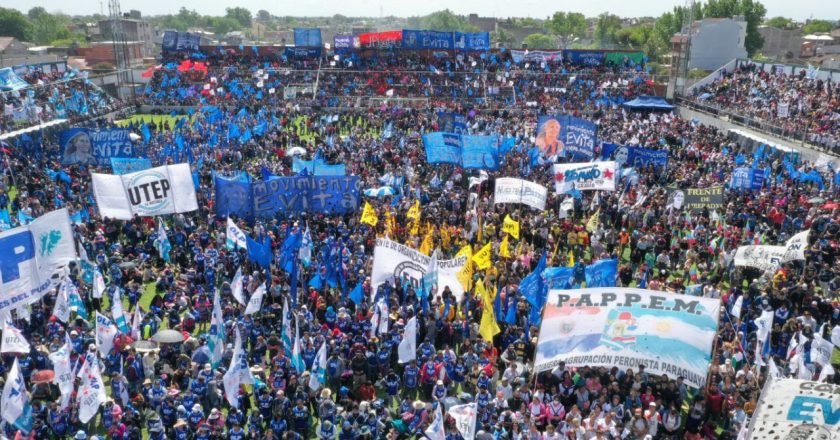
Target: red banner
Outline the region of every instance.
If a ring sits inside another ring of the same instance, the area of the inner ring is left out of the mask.
[[[402,30],[394,30],[392,31],[387,31],[381,32],[360,34],[359,37],[360,44],[363,46],[392,45],[402,41]]]

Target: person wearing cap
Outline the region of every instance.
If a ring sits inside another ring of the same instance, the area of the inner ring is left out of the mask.
[[[74,440],[87,440],[87,435],[84,431],[80,430],[74,435]]]
[[[195,403],[191,408],[187,418],[188,423],[189,422],[192,429],[195,430],[198,425],[204,420],[205,416],[201,404]]]
[[[332,421],[328,420],[323,420],[319,425],[317,432],[318,439],[325,440],[331,440],[335,439],[336,435],[336,430],[334,425]]]
[[[337,414],[337,409],[335,403],[332,399],[332,391],[328,388],[322,389],[319,397],[318,410],[318,417],[321,422],[326,421],[335,422],[335,418]]]

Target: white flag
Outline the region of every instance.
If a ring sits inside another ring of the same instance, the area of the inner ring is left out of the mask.
[[[121,290],[118,286],[114,291],[112,305],[112,317],[116,325],[120,332],[125,333],[129,333],[130,331],[123,309],[122,304],[121,294]]]
[[[770,356],[768,360],[768,375],[774,379],[783,377],[783,375],[779,369],[778,368],[772,356]]]
[[[785,254],[783,260],[784,262],[796,260],[805,260],[805,252],[808,242],[808,238],[810,230],[806,230],[792,236],[785,244]]]
[[[247,306],[244,313],[247,315],[255,313],[259,311],[261,307],[266,288],[265,282],[264,282],[252,293]]]
[[[2,414],[2,419],[8,423],[27,433],[32,429],[32,411],[24,380],[19,367],[18,358],[16,357],[6,379],[2,394],[2,402],[0,406]]]
[[[294,341],[292,351],[292,362],[296,369],[298,373],[302,373],[305,369],[305,364],[303,360],[301,355],[302,351],[302,346],[301,341],[299,335],[299,330],[298,319],[296,316],[295,323],[295,330]]]
[[[732,308],[731,316],[736,319],[740,319],[740,317],[742,309],[743,299],[743,295],[740,295],[736,300]]]
[[[292,333],[290,317],[290,311],[287,298],[284,296],[284,305],[282,310],[281,331],[281,338],[286,356],[290,358],[292,357]]]
[[[427,429],[423,432],[429,440],[445,440],[446,438],[444,427],[444,423],[443,416],[441,409],[441,404],[439,404],[436,410],[434,419]]]
[[[70,318],[69,297],[71,290],[72,281],[67,277],[62,285],[62,288],[58,290],[52,314],[61,322],[68,323]]]
[[[476,403],[470,403],[468,404],[451,406],[447,413],[455,420],[457,428],[464,440],[473,440],[475,436],[475,432],[477,412]]]
[[[247,240],[244,233],[229,217],[227,220],[226,243],[227,248],[231,250],[241,248],[247,250]]]
[[[2,340],[2,348],[0,348],[0,353],[23,353],[28,354],[31,348],[30,345],[20,330],[15,327],[10,321],[4,321],[3,325]]]
[[[757,366],[764,366],[763,355],[763,351],[766,344],[769,344],[769,337],[771,332],[773,319],[773,310],[765,310],[760,317],[755,320],[755,324],[757,327],[756,346],[755,350],[756,352],[755,361]]]
[[[243,285],[244,283],[242,273],[242,269],[240,265],[230,285],[233,296],[240,305],[245,305],[246,303],[243,293]]]
[[[130,336],[135,340],[142,340],[142,332],[140,331],[140,327],[143,319],[143,315],[139,305],[136,305],[132,320]]]
[[[214,367],[220,363],[224,355],[225,335],[224,320],[220,303],[220,295],[217,289],[214,294],[214,300],[211,318],[209,334],[207,340],[207,344],[210,351],[210,361]]]
[[[82,377],[82,382],[77,397],[80,403],[79,414],[79,418],[81,422],[86,423],[96,415],[100,406],[105,402],[106,398],[105,387],[102,379],[98,361],[93,358],[88,358],[84,367],[85,373]]]
[[[67,334],[65,333],[66,340],[64,345],[57,351],[49,355],[49,358],[53,364],[53,370],[55,374],[53,381],[58,386],[61,393],[61,408],[65,409],[69,403],[71,394],[74,388],[74,381],[73,370],[70,363],[70,354],[72,350],[72,344]]]
[[[820,374],[817,380],[819,382],[823,382],[829,376],[833,376],[835,373],[835,371],[830,363],[823,365]]]
[[[320,347],[313,362],[309,384],[311,390],[316,391],[325,383],[325,370],[327,362],[327,356],[326,343],[323,341]]]
[[[379,325],[379,334],[384,335],[388,333],[389,318],[388,307],[384,299],[380,299],[378,303],[379,313],[380,318]]]
[[[108,318],[108,317],[97,312],[96,317],[96,326],[95,330],[96,334],[96,345],[102,357],[107,357],[114,345],[114,339],[117,335],[118,331],[112,320]]]
[[[100,270],[97,265],[94,270],[93,285],[93,298],[102,298],[106,288],[104,278]]]
[[[416,345],[417,331],[417,322],[416,317],[412,317],[406,324],[403,338],[398,346],[398,351],[399,363],[403,364],[407,363],[416,358],[416,353],[417,349]]]
[[[239,394],[241,379],[242,358],[243,354],[242,343],[242,338],[238,328],[234,331],[236,332],[234,350],[230,365],[223,377],[223,381],[226,399],[233,407],[238,408],[239,404]]]

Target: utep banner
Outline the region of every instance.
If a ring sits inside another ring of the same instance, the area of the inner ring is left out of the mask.
[[[475,169],[498,170],[498,137],[494,136],[470,135],[464,135],[455,133],[433,132],[423,136],[423,142],[426,150],[427,162],[431,164],[442,163],[447,163],[461,166],[467,169]]]
[[[668,152],[665,150],[656,150],[647,148],[632,146],[621,146],[614,144],[604,144],[601,153],[602,159],[607,160],[615,160],[619,166],[634,167],[646,167],[650,165],[659,166],[667,166],[668,160]]]
[[[8,310],[36,301],[59,282],[58,276],[65,265],[77,259],[69,215],[66,209],[60,209],[37,218],[29,224],[0,233],[0,311]]]
[[[597,125],[589,121],[566,115],[560,116],[539,116],[535,143],[544,157],[558,156],[563,157],[570,155],[575,158],[582,158],[590,161],[594,156],[594,150],[597,143]]]
[[[415,290],[419,290],[421,281],[429,266],[430,256],[421,253],[417,250],[384,238],[378,238],[374,252],[373,268],[371,279],[374,289],[380,285],[387,282],[402,283],[405,277],[411,283]],[[454,259],[448,260],[437,260],[438,275],[437,292],[442,293],[447,285],[459,302],[465,293],[463,287],[458,279],[457,275],[467,263],[467,256],[463,255]]]
[[[699,210],[707,207],[709,210],[722,209],[724,200],[723,186],[717,186],[706,188],[692,188],[684,189],[670,188],[668,191],[668,201],[667,206],[676,209]]]
[[[453,32],[446,32],[427,30],[410,30],[404,29],[402,32],[402,49],[442,49],[449,50],[454,48],[453,43]]]
[[[764,169],[755,169],[747,167],[740,167],[733,170],[729,186],[731,190],[739,190],[752,191],[762,189],[764,178]]]
[[[304,47],[321,47],[322,43],[321,28],[294,28],[294,42],[295,46]]]
[[[572,290],[550,290],[544,310],[535,362],[536,371],[549,370],[564,360],[567,367],[599,366],[637,369],[642,364],[650,373],[672,377],[683,376],[688,385],[699,389],[704,385],[711,359],[711,348],[718,325],[720,300],[679,295],[663,292],[630,288],[589,288]]]
[[[198,209],[195,189],[189,164],[178,164],[153,168],[138,172],[121,175],[102,174],[92,173],[92,179],[94,196],[101,216],[122,220],[129,220],[136,216],[153,216],[194,211]]]
[[[520,179],[514,178],[498,178],[495,180],[494,203],[498,204],[503,203],[521,203],[542,211],[545,209],[547,194],[547,188],[535,183]]]
[[[749,427],[747,436],[747,440],[794,439],[838,439],[837,429],[840,424],[840,390],[837,385],[796,379],[780,378],[782,379],[767,380]]]
[[[72,128],[61,131],[59,142],[62,148],[62,165],[81,164],[94,164],[100,166],[109,166],[111,157],[126,158],[134,157],[134,148],[129,136],[131,130],[125,129],[103,129]]]
[[[580,190],[598,190],[615,191],[616,169],[616,162],[611,161],[607,162],[595,162],[564,164],[554,164],[553,169],[556,193],[561,194],[566,193],[573,189]]]
[[[320,176],[345,176],[345,164],[328,164],[321,159],[317,159],[309,161],[303,160],[296,157],[293,160],[293,171],[296,173],[300,173],[305,170],[309,175]]]
[[[120,158],[112,157],[110,160],[113,174],[120,175],[141,171],[152,168],[152,162],[148,159]]]

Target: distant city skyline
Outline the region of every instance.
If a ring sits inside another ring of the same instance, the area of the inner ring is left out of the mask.
[[[227,1],[209,0],[201,2],[181,2],[166,0],[121,0],[121,8],[124,13],[134,8],[146,16],[177,13],[182,6],[195,10],[204,15],[224,15],[226,7],[245,7],[255,14],[261,8],[277,16],[330,16],[338,14],[363,17],[398,16],[402,17],[424,15],[447,8],[458,14],[475,13],[479,15],[499,18],[520,17],[545,18],[558,10],[584,13],[589,18],[607,11],[622,17],[658,16],[685,2],[678,0],[653,0],[632,2],[625,0],[592,0],[565,5],[560,2],[544,0],[524,0],[512,1],[490,0],[461,0],[456,2],[437,0],[426,0],[418,3],[402,0],[331,0],[292,2],[279,2],[264,0],[240,0],[233,4]],[[840,16],[840,2],[821,0],[766,0],[762,1],[767,9],[767,17],[784,16],[803,21],[809,18],[835,20]],[[13,5],[6,5],[25,12],[33,7],[40,6],[51,12],[59,11],[71,15],[87,15],[103,12],[108,15],[108,1],[87,0],[73,4],[71,9],[65,0],[19,0]]]

